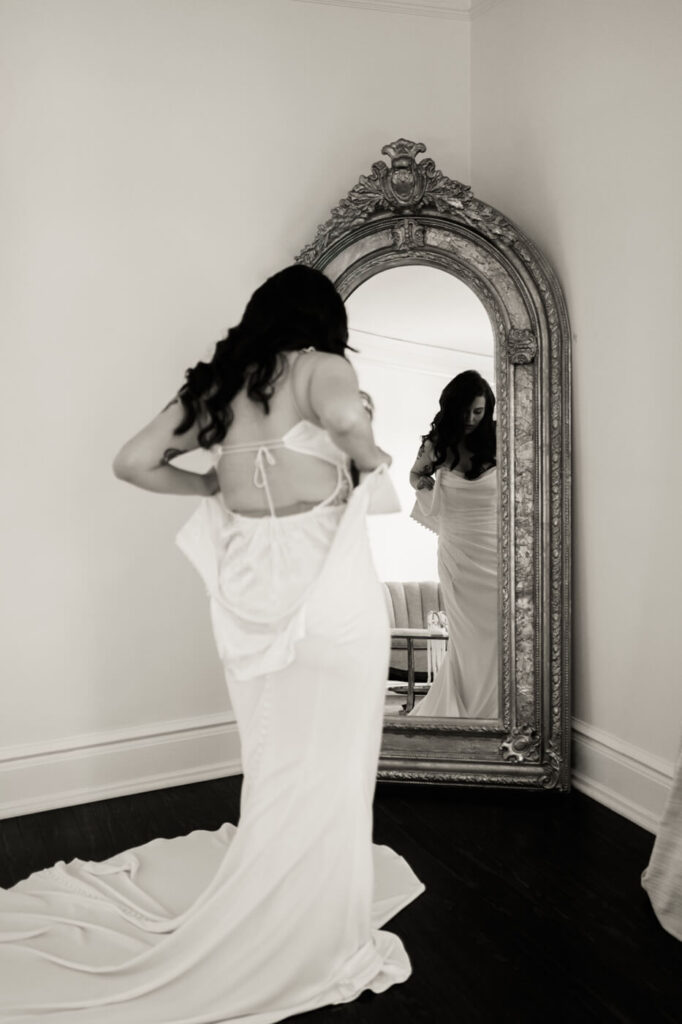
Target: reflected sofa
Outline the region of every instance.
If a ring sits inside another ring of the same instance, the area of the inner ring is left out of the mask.
[[[441,587],[437,581],[399,581],[397,582],[383,582],[384,590],[391,628],[426,628],[428,612],[443,609]],[[403,681],[407,680],[407,643],[405,639],[392,638],[389,672],[389,679]],[[427,679],[427,641],[423,639],[414,641],[415,657],[415,680],[422,682]]]

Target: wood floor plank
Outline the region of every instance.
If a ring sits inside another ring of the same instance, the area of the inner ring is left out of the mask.
[[[379,783],[376,792],[374,838],[403,854],[426,885],[426,892],[386,926],[403,939],[413,964],[412,978],[376,997],[367,992],[358,1000],[290,1019],[305,1024],[480,1024],[548,1022],[555,1024],[678,1024],[682,1016],[682,946],[659,926],[640,883],[654,837],[580,794],[522,793]],[[200,828],[215,830],[225,821],[238,821],[241,778],[234,777],[22,817],[0,823],[0,884],[6,886],[60,859],[102,859],[160,836],[168,838]]]

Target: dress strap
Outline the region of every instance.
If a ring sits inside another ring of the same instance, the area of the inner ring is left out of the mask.
[[[262,441],[221,445],[215,447],[218,456],[228,452],[254,452],[258,453],[261,449],[269,449],[273,448],[284,447],[284,443],[282,438],[276,438]]]

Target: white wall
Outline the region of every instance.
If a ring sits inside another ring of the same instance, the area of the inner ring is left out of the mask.
[[[664,775],[671,770],[682,723],[680,507],[682,501],[679,444],[681,434],[682,200],[680,191],[682,82],[682,5],[673,0],[507,0],[482,11],[472,22],[472,184],[477,195],[501,209],[538,243],[554,264],[566,291],[574,333],[575,711],[583,744],[606,745]]]
[[[380,155],[380,146],[402,135],[424,141],[436,162],[456,177],[468,179],[468,26],[465,22],[269,0],[3,0],[0,4],[0,60],[3,70],[1,223],[2,431],[5,451],[2,544],[2,708],[0,743],[6,755],[59,748],[70,737],[123,736],[169,720],[211,721],[228,709],[220,668],[212,646],[202,584],[173,545],[174,534],[194,506],[194,500],[148,494],[115,481],[109,466],[118,446],[159,410],[182,383],[183,374],[239,316],[254,286],[292,259],[330,210]]]

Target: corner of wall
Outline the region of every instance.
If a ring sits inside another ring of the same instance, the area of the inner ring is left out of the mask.
[[[573,719],[573,761],[572,782],[576,789],[652,833],[656,833],[672,783],[674,765],[581,720]]]

